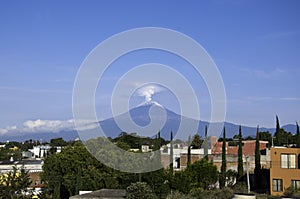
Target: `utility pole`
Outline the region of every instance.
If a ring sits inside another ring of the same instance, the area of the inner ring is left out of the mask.
[[[245,156],[246,162],[247,176],[247,190],[249,194],[250,192],[250,183],[249,176],[249,172],[248,157],[250,156]]]

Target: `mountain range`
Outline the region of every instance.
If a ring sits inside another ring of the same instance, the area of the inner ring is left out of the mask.
[[[162,137],[169,140],[171,130],[176,135],[180,122],[184,121],[188,124],[192,124],[186,126],[186,136],[179,136],[176,138],[186,140],[187,136],[197,133],[202,137],[204,137],[205,126],[210,124],[205,121],[200,121],[182,116],[172,111],[165,108],[156,102],[149,102],[134,108],[125,113],[119,115],[114,118],[111,118],[98,122],[107,137],[116,137],[123,131],[119,126],[116,121],[119,121],[124,126],[132,127],[132,122],[142,127],[146,127],[151,122],[151,118],[156,122],[160,123],[162,119],[166,122],[161,129],[153,129],[152,136],[154,136],[159,130]],[[99,136],[96,129],[94,129],[93,133],[88,136],[79,136],[75,128],[69,129],[63,129],[58,132],[29,133],[17,134],[7,134],[1,135],[0,139],[1,143],[8,140],[13,141],[24,141],[30,139],[48,141],[53,138],[61,137],[66,140],[73,140],[78,137],[87,139]],[[227,122],[225,122],[226,132],[227,137],[231,138],[238,133],[239,125]],[[255,138],[256,131],[256,127],[242,126],[243,137],[251,136]],[[283,129],[294,134],[296,130],[296,126],[292,124],[282,126]],[[261,127],[259,131],[269,131],[272,135],[275,131],[275,128],[265,128]],[[193,125],[198,125],[196,132],[190,132],[189,127]],[[125,132],[139,134],[139,132],[129,128]],[[222,132],[217,132],[218,137]],[[149,113],[151,113],[151,117],[150,119]],[[131,119],[127,119],[129,115]],[[163,112],[165,113],[165,118],[164,116]]]

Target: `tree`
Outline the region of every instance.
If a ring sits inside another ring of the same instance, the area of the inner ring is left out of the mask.
[[[142,177],[142,181],[147,183],[151,188],[156,195],[160,197],[158,198],[165,198],[169,192],[170,190],[170,186],[169,181],[170,183],[170,177],[172,177],[174,175],[162,168],[162,169],[157,170],[155,171],[144,173]]]
[[[132,183],[131,185],[127,187],[127,193],[126,198],[129,199],[154,199],[156,198],[152,190],[147,183],[143,182],[135,182],[137,183]]]
[[[173,173],[173,133],[171,130],[170,141],[170,159],[169,157],[170,161],[170,172]]]
[[[239,128],[239,134],[238,139],[239,137],[238,150],[238,168],[237,181],[240,180],[243,175],[243,159],[242,144],[242,130],[240,125]]]
[[[192,189],[199,188],[206,190],[207,190],[218,181],[218,172],[217,168],[213,163],[212,161],[208,161],[206,158],[202,158],[202,159],[197,161],[193,163],[188,167],[185,170],[181,171],[175,172],[174,176],[172,180],[172,189],[177,190],[183,193],[188,194]]]
[[[226,177],[226,133],[225,128],[224,126],[223,135],[222,152],[222,159],[221,172],[219,178],[219,183],[220,189],[224,188],[225,187]]]
[[[207,124],[205,127],[205,133],[204,148],[204,154],[205,158],[209,159],[208,158],[208,144],[207,129]]]
[[[78,190],[95,190],[103,188],[116,188],[118,185],[116,174],[112,170],[101,163],[92,156],[82,144],[78,143],[74,146],[67,146],[62,152],[57,154],[53,154],[47,157],[44,162],[43,168],[43,172],[41,176],[43,181],[47,182],[49,188],[54,189],[53,197],[54,199],[63,198],[68,198],[73,195],[78,194]]]
[[[275,137],[274,142],[275,146],[282,146],[284,143],[284,134],[283,129],[280,128],[280,125],[278,116],[276,114],[276,130],[274,135]]]
[[[255,175],[255,186],[257,190],[260,186],[261,178],[261,172],[260,155],[260,146],[259,139],[260,141],[259,134],[259,126],[257,126],[256,138],[255,153],[255,167],[254,171]]]
[[[50,140],[50,144],[52,147],[63,146],[67,146],[68,143],[62,138],[54,138],[56,139],[52,139]]]
[[[130,147],[127,143],[120,141],[116,143],[117,146],[122,149],[126,151],[127,151],[131,148]]]
[[[28,171],[26,171],[24,167],[18,168],[15,166],[13,166],[12,171],[9,172],[0,176],[0,199],[15,198],[17,198],[22,192],[26,192],[26,190],[29,186],[31,183],[31,181],[29,177]]]
[[[197,134],[195,134],[193,138],[193,140],[191,144],[191,145],[193,148],[194,149],[200,149],[203,142],[203,141],[199,135]]]
[[[202,188],[205,190],[209,189],[211,185],[213,185],[217,182],[218,178],[218,173],[217,168],[213,163],[212,161],[208,161],[206,158],[202,158],[202,159],[195,162],[189,167],[184,171],[186,172],[188,177],[191,179],[190,188]]]
[[[298,122],[296,122],[296,147],[299,148],[300,148],[300,132]]]
[[[188,141],[188,145],[187,160],[187,168],[191,163],[191,136],[189,136]]]
[[[272,147],[272,136],[270,132],[268,131],[264,131],[266,132],[259,132],[259,136],[260,140],[264,141],[268,141],[269,148],[271,145]]]

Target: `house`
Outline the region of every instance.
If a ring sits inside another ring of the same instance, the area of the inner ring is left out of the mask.
[[[256,140],[244,140],[243,143],[243,166],[245,170],[247,167],[247,163],[248,161],[249,171],[254,173],[255,163],[255,152]],[[232,145],[232,143],[226,142],[226,154],[227,170],[232,170],[237,171],[238,163],[238,145]],[[213,161],[214,165],[220,170],[222,163],[222,142],[212,142],[211,149],[208,150],[208,158]],[[267,147],[267,141],[260,141],[261,163],[262,167],[268,169],[270,166],[270,159],[269,150]],[[203,148],[192,151],[191,149],[191,161],[192,163],[204,157],[204,153]],[[187,151],[180,153],[180,168],[183,169],[187,166]]]
[[[173,146],[173,162],[174,170],[176,171],[184,169],[186,166],[187,160],[188,146],[184,143],[174,143]],[[161,162],[164,167],[165,168],[169,167],[170,163],[170,144],[168,144],[161,147]],[[192,162],[194,162],[204,157],[204,148],[196,149],[191,148],[191,156]],[[208,139],[208,154],[210,155],[212,152],[212,147],[215,145],[217,138],[216,136],[209,136]]]
[[[4,174],[13,171],[13,167],[22,168],[20,167],[24,166],[24,169],[28,171],[29,179],[30,177],[31,183],[30,188],[37,188],[42,186],[42,183],[39,175],[43,170],[42,171],[43,162],[42,160],[28,159],[20,161],[4,161],[0,162],[0,175],[6,175]]]
[[[270,171],[270,194],[273,195],[283,195],[284,191],[289,187],[300,188],[300,148],[273,147],[270,150],[270,158],[271,162]]]

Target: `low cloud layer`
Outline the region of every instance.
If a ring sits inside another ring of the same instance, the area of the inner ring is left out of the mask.
[[[8,126],[4,128],[0,128],[0,135],[6,135],[10,134],[11,135],[15,134],[32,133],[49,133],[47,132],[57,133],[63,131],[68,131],[75,130],[75,126],[74,121],[73,119],[67,120],[44,120],[38,119],[36,120],[31,120],[25,121],[22,125],[18,126]],[[76,124],[78,124],[77,128],[84,129],[92,129],[97,127],[97,123],[92,123],[88,121],[81,121]]]

